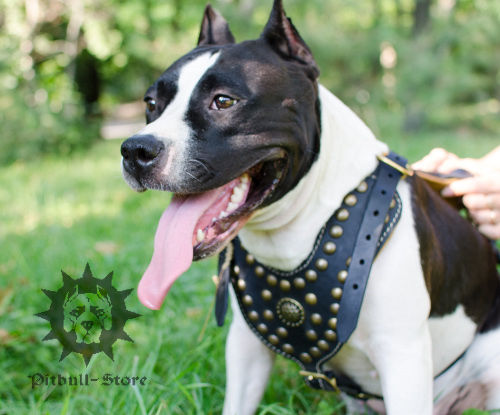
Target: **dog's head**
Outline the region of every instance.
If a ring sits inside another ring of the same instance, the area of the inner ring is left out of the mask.
[[[96,293],[80,293],[78,286],[72,294],[67,294],[63,305],[64,315],[64,330],[68,332],[74,331],[76,334],[76,343],[84,343],[89,344],[98,342],[103,329],[110,330],[112,325],[112,317],[111,313],[112,305],[108,295],[99,286]]]
[[[268,22],[259,39],[236,44],[226,21],[208,5],[205,11],[197,47],[174,63],[147,91],[145,95],[147,126],[122,144],[124,177],[131,187],[140,192],[150,188],[174,192],[172,203],[161,218],[155,239],[155,255],[141,282],[138,293],[142,302],[151,308],[158,308],[174,280],[195,260],[217,253],[232,239],[257,209],[272,204],[292,189],[309,170],[319,150],[320,118],[317,78],[319,73],[311,52],[285,14],[280,0],[276,0]]]

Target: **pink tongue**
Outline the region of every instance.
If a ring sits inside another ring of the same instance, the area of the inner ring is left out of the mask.
[[[190,267],[193,259],[193,235],[194,229],[200,217],[215,201],[221,190],[220,188],[193,196],[174,196],[171,202],[161,217],[155,236],[153,257],[138,286],[138,296],[143,305],[154,310],[159,309],[168,291],[177,278]]]

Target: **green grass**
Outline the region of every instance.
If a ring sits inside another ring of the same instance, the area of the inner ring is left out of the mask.
[[[120,290],[135,288],[151,257],[153,238],[157,222],[169,199],[168,194],[157,192],[133,193],[120,177],[119,141],[99,143],[87,152],[77,154],[65,159],[47,158],[26,164],[21,162],[0,169],[0,338],[0,414],[217,414],[221,412],[224,396],[224,343],[230,317],[222,329],[216,327],[211,310],[214,288],[211,278],[215,271],[214,259],[195,264],[173,287],[160,311],[149,311],[138,302],[135,291],[127,298],[127,308],[143,315],[127,323],[125,330],[134,339],[134,343],[118,340],[114,346],[114,362],[102,353],[94,356],[87,369],[79,355],[72,354],[60,363],[61,346],[54,340],[41,342],[50,329],[47,322],[33,315],[48,308],[50,301],[40,289],[57,290],[62,284],[60,269],[79,279],[87,261],[98,279],[114,270],[114,286]],[[296,365],[279,358],[259,411],[260,414],[341,414],[343,406],[333,394],[309,390],[298,375]],[[449,133],[392,138],[391,146],[414,160],[436,145],[442,145],[462,155],[479,155],[498,144],[497,137],[479,136],[465,138]],[[124,376],[136,375],[149,377],[147,385],[139,388],[95,385],[86,387],[44,386],[32,390],[29,376],[35,373],[73,375],[87,372],[94,377],[107,373]],[[201,335],[204,323],[210,312],[207,330]]]

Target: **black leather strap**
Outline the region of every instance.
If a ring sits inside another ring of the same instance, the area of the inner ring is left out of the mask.
[[[370,272],[377,250],[376,242],[381,237],[385,219],[402,173],[387,164],[380,162],[378,169],[378,177],[371,191],[368,204],[358,234],[352,256],[352,262],[349,268],[349,282],[344,285],[344,294],[340,304],[337,333],[341,343],[346,343],[357,325],[359,314]],[[399,165],[406,166],[408,160],[392,152],[387,157]]]

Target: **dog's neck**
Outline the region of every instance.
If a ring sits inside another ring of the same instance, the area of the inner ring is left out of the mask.
[[[263,264],[282,270],[291,270],[297,267],[308,255],[321,228],[341,203],[344,196],[359,184],[361,180],[374,170],[377,164],[376,155],[387,151],[387,146],[376,139],[366,125],[346,106],[325,88],[320,85],[321,116],[322,130],[319,156],[307,174],[294,189],[277,202],[257,212],[239,234],[243,246]]]

